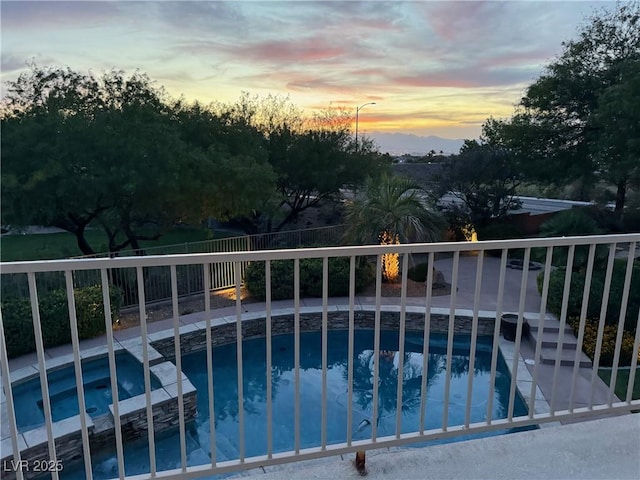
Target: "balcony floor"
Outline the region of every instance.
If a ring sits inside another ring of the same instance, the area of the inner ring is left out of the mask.
[[[639,479],[640,472],[640,413],[536,430],[424,448],[412,448],[390,451],[386,449],[367,453],[367,479],[459,479],[463,478],[504,480],[525,479]],[[249,471],[239,476],[256,480],[339,479],[361,478],[355,467],[353,454],[344,456]]]

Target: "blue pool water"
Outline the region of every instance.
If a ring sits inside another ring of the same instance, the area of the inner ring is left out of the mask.
[[[86,411],[92,417],[107,413],[112,400],[111,383],[107,356],[96,359],[82,362],[82,369]],[[70,366],[49,372],[47,376],[50,402],[53,421],[58,421],[79,414],[74,366]],[[20,432],[44,425],[44,414],[39,376],[13,387],[13,392],[17,426]],[[123,400],[144,393],[144,385],[143,368],[140,362],[127,352],[116,352],[116,369],[119,399]],[[152,375],[152,389],[161,387],[158,380]]]
[[[408,333],[406,337],[403,377],[401,429],[403,433],[419,429],[421,384],[423,373],[427,374],[426,429],[438,428],[442,425],[446,368],[446,336],[431,335],[427,373],[422,371],[422,333]],[[234,344],[213,349],[215,397],[216,454],[218,461],[239,458],[236,348]],[[265,366],[266,348],[265,339],[253,339],[243,343],[243,379],[246,456],[264,455],[267,449],[266,382]],[[272,339],[272,366],[273,444],[275,452],[294,450],[294,335],[278,335]],[[319,331],[300,334],[300,435],[302,448],[320,445],[321,440],[321,400],[322,396],[321,337]],[[344,442],[346,438],[347,406],[348,331],[333,331],[328,333],[327,410],[327,441],[331,443]],[[210,463],[210,445],[206,361],[206,352],[202,351],[183,356],[182,369],[198,391],[198,414],[195,421],[187,425],[187,457],[189,465]],[[364,439],[371,437],[374,332],[358,329],[355,336],[353,416],[353,439]],[[380,363],[378,436],[394,435],[396,427],[398,336],[395,332],[382,332],[380,348],[384,353]],[[448,425],[452,426],[464,423],[469,362],[469,336],[455,336],[451,373]],[[471,423],[485,420],[489,391],[491,352],[491,338],[478,340],[473,379]],[[175,431],[156,436],[157,470],[180,468],[179,432]],[[127,444],[124,452],[126,473],[132,475],[150,471],[147,438]],[[493,418],[505,418],[507,409],[510,384],[510,375],[500,355],[493,397]],[[94,478],[109,478],[116,474],[117,463],[113,452],[104,452],[93,457]],[[75,471],[65,467],[63,478],[85,478],[81,465]],[[526,414],[526,404],[516,395],[514,416]]]

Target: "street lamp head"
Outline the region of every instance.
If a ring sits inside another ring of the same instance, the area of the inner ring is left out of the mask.
[[[356,116],[355,121],[356,119],[355,126],[355,148],[356,154],[358,151],[358,126],[359,110],[368,105],[374,105],[377,103],[375,102],[368,102],[356,108]]]
[[[359,110],[368,105],[374,105],[377,103],[375,102],[370,102],[363,104],[356,108],[356,112],[359,112]]]

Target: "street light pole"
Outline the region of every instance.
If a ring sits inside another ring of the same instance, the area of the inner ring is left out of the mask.
[[[355,150],[357,155],[358,149],[358,127],[359,111],[364,107],[368,105],[374,105],[377,103],[375,102],[370,102],[362,105],[356,108],[356,114],[355,135],[355,140],[356,146]]]

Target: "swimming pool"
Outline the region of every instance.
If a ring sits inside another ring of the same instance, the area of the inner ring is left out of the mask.
[[[82,371],[86,411],[92,418],[109,412],[109,405],[113,402],[108,357],[105,356],[82,362]],[[79,411],[74,367],[71,365],[48,372],[47,376],[52,417],[54,422],[77,415]],[[44,425],[44,414],[40,378],[36,377],[13,386],[13,391],[16,422],[19,431],[25,431]],[[116,353],[116,370],[118,385],[118,399],[123,400],[144,393],[143,365],[129,353],[122,351]],[[152,390],[160,387],[160,382],[152,374],[151,379]]]
[[[265,369],[266,343],[264,338],[246,340],[243,344],[243,376],[245,443],[246,456],[263,455],[267,450],[266,378]],[[216,456],[218,461],[239,458],[236,348],[235,343],[213,349],[215,397]],[[274,452],[292,450],[294,446],[294,338],[292,334],[272,336],[272,374],[273,442]],[[300,335],[300,422],[301,448],[319,445],[321,441],[322,353],[320,332],[307,332]],[[329,331],[327,345],[327,411],[327,443],[345,442],[347,433],[347,407],[348,331]],[[206,351],[201,351],[182,356],[182,370],[198,390],[198,416],[186,427],[187,460],[189,465],[211,463],[206,362]],[[371,436],[374,331],[356,329],[354,347],[353,439],[363,439]],[[379,388],[378,437],[395,434],[398,367],[398,333],[383,330],[380,343],[381,354]],[[418,430],[420,415],[420,393],[422,378],[422,332],[408,332],[406,336],[403,377],[401,431],[409,432]],[[443,415],[446,368],[446,335],[431,334],[427,378],[426,429],[441,427]],[[451,373],[448,426],[464,424],[469,361],[469,336],[455,336]],[[486,419],[491,367],[491,337],[478,339],[473,378],[473,390],[471,402],[471,423]],[[157,470],[180,468],[179,433],[175,430],[156,436]],[[505,361],[499,356],[493,399],[492,419],[506,417],[511,381]],[[149,472],[148,444],[145,438],[128,444],[124,451],[126,475]],[[114,452],[105,452],[93,456],[93,474],[96,479],[113,477],[117,472],[117,463]],[[62,478],[85,478],[81,465],[75,470],[66,467]],[[514,416],[527,414],[527,408],[520,397],[516,395]]]

